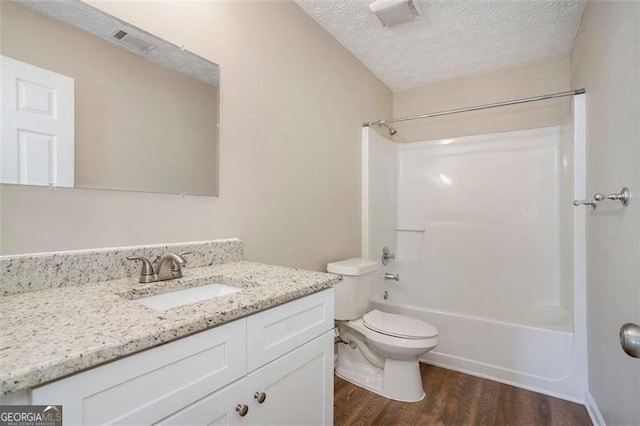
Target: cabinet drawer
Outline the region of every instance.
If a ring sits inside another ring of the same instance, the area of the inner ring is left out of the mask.
[[[248,371],[252,371],[311,340],[333,328],[334,318],[334,289],[328,289],[256,314],[247,318],[247,363]]]
[[[100,424],[109,423],[148,424],[158,421],[244,375],[246,371],[246,320],[242,319],[139,353],[34,389],[32,395],[32,404],[62,404],[64,408],[64,424]]]

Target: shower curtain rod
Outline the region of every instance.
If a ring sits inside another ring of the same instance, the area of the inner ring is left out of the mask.
[[[363,127],[369,127],[375,125],[383,125],[393,123],[434,117],[466,112],[519,104],[538,101],[555,98],[585,94],[585,88],[574,90],[520,99],[482,105],[443,111],[430,113],[419,115],[392,119],[380,120],[372,122],[363,123]]]

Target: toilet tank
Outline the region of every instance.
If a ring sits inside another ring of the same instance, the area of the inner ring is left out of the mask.
[[[341,275],[342,279],[338,284],[334,286],[335,292],[335,320],[350,320],[359,318],[368,311],[369,303],[372,289],[378,266],[377,262],[371,260],[358,258],[344,260],[327,264],[327,272]]]

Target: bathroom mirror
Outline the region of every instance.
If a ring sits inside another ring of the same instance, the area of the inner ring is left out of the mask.
[[[218,192],[218,160],[219,66],[194,54],[111,16],[79,0],[37,2],[0,0],[2,87],[2,139],[0,155],[1,183],[216,196]]]

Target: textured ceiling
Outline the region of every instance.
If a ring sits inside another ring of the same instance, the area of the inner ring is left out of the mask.
[[[423,15],[416,21],[391,28],[385,28],[367,6],[374,0],[295,0],[304,10],[359,59],[391,89],[397,91],[421,86],[429,83],[497,70],[554,57],[570,55],[586,3],[586,0],[506,0],[498,1],[476,0],[419,0]]]

